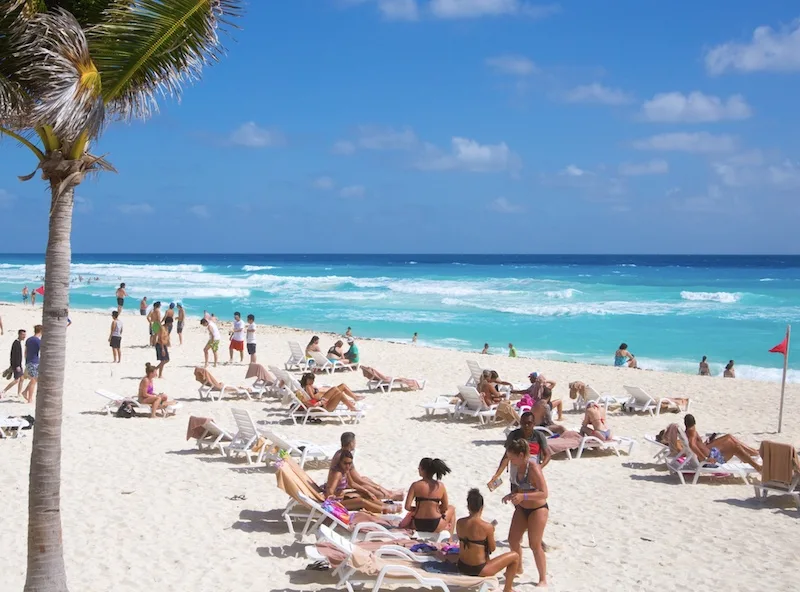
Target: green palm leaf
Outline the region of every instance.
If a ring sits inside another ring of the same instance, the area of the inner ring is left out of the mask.
[[[230,20],[242,13],[242,0],[136,0],[132,3],[119,0],[105,14],[103,22],[87,31],[92,56],[102,80],[102,96],[108,110],[121,118],[147,118],[157,107],[156,96],[179,97],[183,85],[199,79],[204,65],[217,61],[223,50],[218,37],[218,30],[232,27]]]

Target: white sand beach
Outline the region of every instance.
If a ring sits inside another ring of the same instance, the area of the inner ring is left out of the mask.
[[[498,519],[497,537],[503,551],[512,511],[501,503],[502,492],[488,493],[485,486],[503,455],[503,427],[479,427],[477,420],[447,421],[443,415],[428,419],[418,405],[455,390],[468,376],[465,360],[476,359],[513,383],[524,383],[529,372],[537,370],[558,383],[553,396],[565,400],[565,426],[580,425],[581,415],[571,412],[567,384],[575,380],[587,381],[601,392],[623,394],[623,384],[639,385],[654,394],[690,397],[700,432],[731,433],[755,447],[763,439],[800,443],[800,385],[788,385],[783,434],[775,435],[780,388],[778,384],[499,357],[367,340],[359,341],[362,362],[389,374],[428,379],[424,392],[367,394],[368,414],[360,424],[345,428],[329,420],[320,425],[293,426],[278,402],[225,399],[210,403],[199,399],[192,369],[201,363],[206,334],[195,318],[188,321],[182,348],[173,333],[172,359],[156,387],[184,404],[176,417],[121,419],[99,413],[104,401],[93,392],[100,387],[133,398],[147,362],[155,362],[144,319],[135,311],[124,311],[123,364],[113,366],[107,341],[110,313],[72,311],[64,397],[62,517],[68,579],[71,590],[128,592],[151,591],[195,591],[334,590],[334,582],[328,574],[305,570],[304,545],[289,534],[279,514],[287,502],[269,466],[251,466],[199,451],[185,436],[189,415],[211,417],[232,429],[231,407],[247,408],[259,422],[278,425],[283,434],[333,446],[346,429],[358,434],[358,471],[387,486],[407,488],[416,477],[420,457],[442,457],[453,470],[444,480],[459,517],[465,515],[467,489],[479,486],[486,497],[485,517]],[[754,500],[753,487],[733,479],[709,480],[686,486],[651,462],[654,450],[642,437],[681,419],[682,415],[631,416],[612,413],[608,421],[615,434],[637,439],[631,457],[589,451],[580,461],[557,457],[544,469],[549,488],[550,521],[545,532],[550,589],[562,591],[679,590],[796,590],[800,544],[799,513],[788,498],[769,498],[762,506]],[[21,590],[25,576],[28,468],[32,437],[0,441],[0,516],[0,590]],[[258,334],[259,363],[281,365],[288,356],[287,338],[306,343],[312,333],[260,326]],[[32,329],[42,312],[17,305],[1,305],[5,334],[0,340],[0,356],[6,357],[18,328]],[[218,367],[214,374],[229,385],[245,384],[246,363]],[[319,384],[345,383],[363,393],[366,387],[361,373],[349,372],[318,379]],[[523,547],[525,574],[518,579],[517,590],[532,590],[537,574],[528,546]],[[22,415],[34,412],[30,405],[2,400],[0,415]],[[311,469],[312,476],[324,481],[325,470]],[[332,336],[322,335],[322,348],[330,347]],[[225,341],[219,359],[228,360]]]

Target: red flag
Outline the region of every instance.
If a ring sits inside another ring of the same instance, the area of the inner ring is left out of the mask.
[[[33,291],[41,295],[44,295],[45,291],[45,289],[43,285]]]
[[[787,352],[788,338],[787,336],[781,343],[769,350],[769,352],[774,353],[780,353],[786,356]]]

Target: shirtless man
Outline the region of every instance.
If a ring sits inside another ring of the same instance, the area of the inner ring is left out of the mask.
[[[707,442],[704,442],[697,432],[695,419],[692,414],[687,414],[684,418],[685,431],[690,447],[702,463],[723,464],[729,461],[734,456],[753,467],[760,472],[762,467],[754,460],[759,454],[758,450],[747,446],[737,439],[729,434],[721,435],[712,435]]]
[[[140,316],[147,316],[147,307],[148,309],[147,297],[143,297],[140,302],[140,307],[139,305],[140,312]]]
[[[161,306],[160,300],[154,303],[151,311],[147,317],[150,327],[150,345],[155,347],[159,331],[161,328],[161,316],[160,312]]]
[[[583,435],[592,436],[604,441],[608,441],[612,439],[612,433],[606,424],[605,411],[600,409],[595,401],[589,401],[586,405],[585,415],[580,432]]]
[[[182,345],[183,343],[182,334],[185,321],[185,311],[181,303],[178,303],[177,306],[178,311],[177,322],[177,332],[179,339],[179,344]]]
[[[27,304],[28,303],[29,295],[29,290],[27,286],[28,285],[25,285],[22,290],[22,298],[23,304]]]
[[[156,338],[155,348],[157,361],[159,361],[157,368],[159,378],[163,378],[163,371],[164,367],[170,360],[169,354],[170,338],[170,333],[166,324],[161,325]]]
[[[549,388],[545,388],[541,399],[537,401],[532,409],[535,427],[543,427],[556,434],[562,434],[566,431],[565,427],[554,422],[552,416],[551,398],[552,394]]]
[[[126,285],[123,281],[116,291],[117,305],[118,306],[117,310],[120,314],[124,306],[124,298],[127,297],[127,293],[125,289]]]
[[[397,501],[402,500],[404,495],[403,490],[390,490],[379,485],[370,479],[359,474],[353,466],[349,473],[349,478],[351,482],[367,492],[373,500],[389,499]],[[334,456],[331,462],[331,467],[337,466],[341,452],[346,451],[354,453],[356,446],[356,437],[354,433],[350,432],[345,432],[340,436],[341,448]]]

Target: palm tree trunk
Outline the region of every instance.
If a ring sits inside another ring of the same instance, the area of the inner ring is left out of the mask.
[[[29,480],[29,511],[27,576],[24,592],[64,592],[68,591],[64,564],[60,507],[62,406],[65,366],[65,357],[71,254],[70,240],[74,193],[74,188],[67,189],[61,196],[56,197],[57,179],[51,179],[51,207],[48,242],[45,261],[45,294],[43,306],[43,331],[40,366]]]

